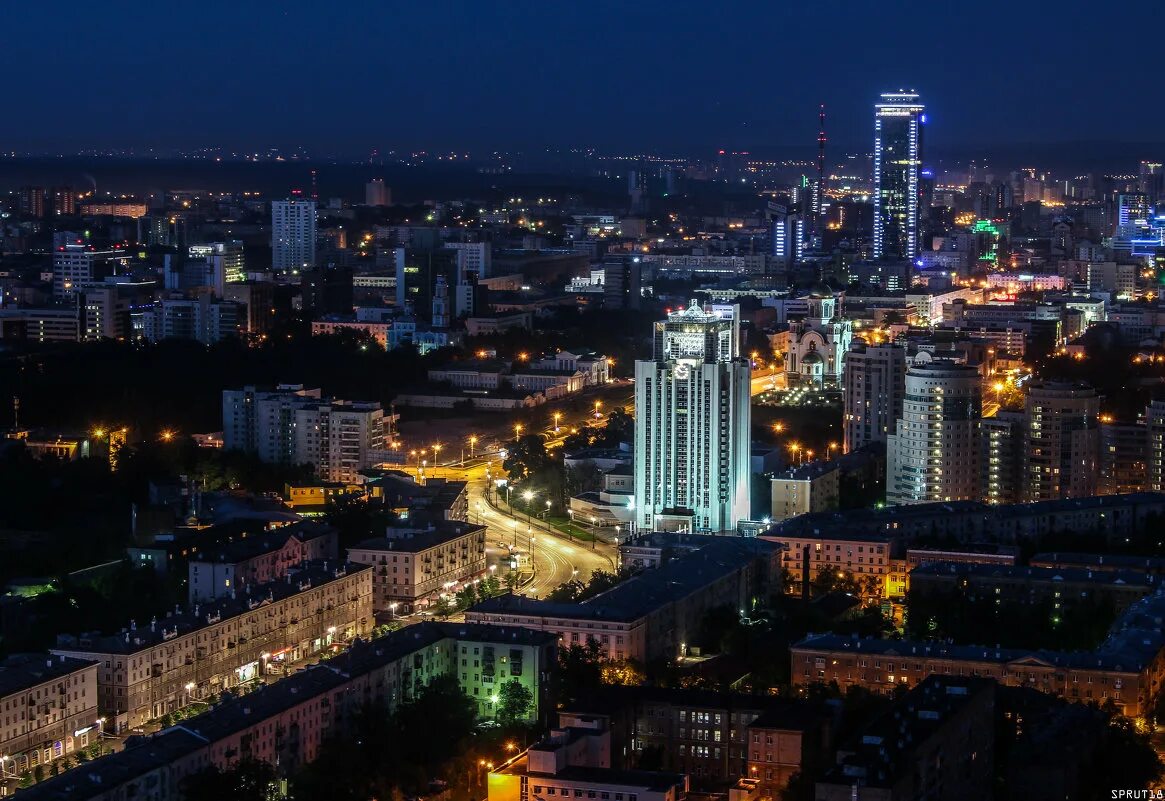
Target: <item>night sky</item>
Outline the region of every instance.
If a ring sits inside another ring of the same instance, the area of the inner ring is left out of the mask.
[[[1091,140],[1164,141],[1165,106],[1157,96],[1162,4],[1146,2],[827,2],[695,2],[691,0],[568,3],[560,0],[506,2],[247,0],[182,3],[72,0],[38,3],[6,2],[0,64],[5,76],[5,122],[0,128],[0,151],[73,152],[81,148],[307,147],[315,154],[360,155],[372,149],[469,149],[592,146],[608,150],[682,153],[717,147],[750,149],[814,142],[817,103],[826,102],[833,147],[869,147],[871,105],[880,91],[906,86],[920,90],[930,109],[930,141],[948,148]]]

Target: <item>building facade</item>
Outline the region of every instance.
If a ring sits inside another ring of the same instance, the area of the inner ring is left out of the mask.
[[[844,452],[848,453],[873,442],[884,442],[890,434],[895,432],[897,420],[902,416],[906,369],[906,349],[892,344],[870,345],[861,339],[855,339],[846,355],[842,380],[843,396]]]
[[[875,107],[874,168],[874,235],[873,256],[906,259],[914,259],[919,251],[920,188],[919,176],[922,162],[923,131],[926,119],[925,109],[915,92],[902,91],[881,94],[881,101]]]
[[[98,709],[112,732],[139,727],[168,713],[271,673],[281,673],[285,666],[328,650],[352,638],[364,636],[373,628],[371,567],[323,562],[311,564],[282,580],[254,587],[247,593],[192,607],[139,627],[133,622],[116,635],[85,634],[59,637],[55,655],[98,662]]]
[[[2,787],[6,778],[13,774],[21,774],[75,752],[97,742],[103,726],[98,710],[97,662],[54,655],[18,655],[0,662],[0,795],[4,794]]]
[[[1040,381],[1029,388],[1025,400],[1026,419],[1023,500],[1030,502],[1093,496],[1097,494],[1099,473],[1099,398],[1094,389],[1083,385]]]
[[[735,530],[737,522],[749,516],[749,471],[751,414],[749,360],[740,357],[739,306],[701,308],[694,300],[688,308],[671,313],[665,321],[655,323],[653,359],[635,362],[635,498],[636,526],[643,529],[674,528],[713,532]]]
[[[317,231],[316,204],[314,200],[290,199],[279,201],[273,201],[271,205],[272,221],[272,266],[275,271],[290,273],[314,268],[316,261],[316,239]]]
[[[974,367],[938,360],[924,366],[911,367],[906,374],[903,413],[897,424],[896,432],[887,439],[887,504],[908,504],[935,501],[970,500],[979,498],[979,456],[977,424],[982,412],[981,377]]]
[[[385,536],[366,539],[348,549],[349,562],[373,566],[373,608],[376,613],[391,620],[398,614],[408,614],[444,595],[451,595],[486,573],[485,527],[461,522],[450,522],[419,530],[388,528]]]

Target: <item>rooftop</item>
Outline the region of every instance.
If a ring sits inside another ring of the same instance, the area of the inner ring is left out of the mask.
[[[1089,583],[1099,585],[1124,585],[1151,590],[1157,583],[1153,574],[1123,570],[1092,570],[1085,568],[1052,568],[1009,565],[934,561],[919,565],[911,573],[911,578],[931,576],[950,577],[954,578],[964,576],[1048,583]]]
[[[515,595],[498,596],[475,605],[469,611],[490,614],[526,614],[568,618],[631,621],[637,620],[673,601],[681,599],[714,581],[735,571],[754,558],[769,556],[777,546],[760,540],[735,537],[709,537],[707,543],[697,550],[678,557],[658,568],[645,571],[588,600],[578,603],[559,603],[532,599]]]
[[[225,701],[206,712],[131,745],[129,741],[125,750],[87,763],[79,768],[21,791],[28,801],[85,801],[100,792],[107,792],[195,752],[211,743],[243,730],[345,683],[353,676],[363,675],[449,638],[482,643],[550,645],[556,642],[556,635],[517,628],[470,624],[423,622],[369,641],[358,641],[347,651],[332,659],[298,672],[283,680],[266,685],[247,695]]]
[[[292,537],[302,541],[308,541],[335,533],[335,529],[323,524],[309,521],[302,521],[257,535],[245,536],[237,540],[214,547],[205,549],[190,561],[235,564],[280,550]]]
[[[349,550],[379,550],[406,553],[413,553],[435,547],[464,536],[485,531],[484,526],[456,521],[449,521],[443,524],[433,526],[421,530],[388,528],[385,536],[366,539],[352,546]]]
[[[220,621],[244,614],[262,605],[293,596],[312,587],[317,587],[366,570],[372,570],[372,566],[324,560],[306,562],[283,579],[249,587],[244,594],[195,605],[187,609],[176,608],[175,613],[140,627],[131,621],[130,626],[116,634],[83,633],[78,636],[59,634],[55,650],[127,654],[149,649],[161,643],[206,627]]]
[[[94,661],[54,655],[30,654],[12,655],[0,663],[0,697],[7,696],[40,684],[54,680],[98,663]]]
[[[893,787],[903,772],[910,769],[909,756],[924,742],[968,706],[992,698],[995,684],[988,679],[930,676],[867,726],[860,737],[838,751],[837,764],[821,779],[823,784],[843,784],[849,786]]]
[[[1003,664],[1018,663],[1036,666],[1110,670],[1116,672],[1139,673],[1152,663],[1165,644],[1165,593],[1159,591],[1130,605],[1113,623],[1104,642],[1094,651],[1059,651],[1028,649],[1011,649],[977,645],[956,645],[945,642],[859,638],[830,634],[810,635],[793,646],[794,650],[871,653],[876,655],[915,656],[962,661]]]

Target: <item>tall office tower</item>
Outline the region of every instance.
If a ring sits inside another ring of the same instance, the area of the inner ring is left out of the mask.
[[[204,261],[207,265],[206,272],[209,280],[207,285],[214,287],[218,296],[223,296],[222,284],[246,281],[244,246],[242,240],[228,240],[230,241],[190,245],[188,249],[188,256],[191,261],[200,262]]]
[[[975,499],[979,497],[979,453],[977,428],[982,409],[981,379],[976,368],[942,360],[936,360],[928,364],[911,367],[906,373],[903,412],[892,435],[887,439],[887,504],[902,504]]]
[[[1146,409],[1147,451],[1147,490],[1155,492],[1165,491],[1165,400],[1153,400]]]
[[[881,94],[881,101],[875,107],[874,177],[874,238],[873,257],[913,259],[919,249],[920,178],[923,132],[926,116],[918,95],[910,90]]]
[[[462,278],[473,273],[478,280],[490,277],[492,254],[491,242],[447,242],[442,245],[443,249],[456,251],[460,260],[458,268]]]
[[[1093,496],[1097,494],[1098,480],[1099,436],[1098,425],[1099,399],[1094,389],[1085,385],[1062,382],[1041,382],[1030,385],[1025,401],[1026,424],[1023,487],[1023,500],[1028,502]]]
[[[298,271],[314,267],[316,246],[316,201],[300,199],[291,199],[272,202],[272,232],[273,270],[287,272]]]
[[[1142,160],[1139,166],[1139,174],[1138,187],[1140,191],[1148,196],[1150,203],[1155,203],[1161,200],[1165,189],[1163,182],[1164,174],[1162,168],[1162,163]]]
[[[50,195],[52,203],[52,215],[57,217],[66,216],[73,216],[77,213],[76,204],[76,196],[71,187],[63,186],[61,187],[53,187],[50,191]]]
[[[739,520],[748,518],[750,510],[750,363],[740,355],[739,306],[699,306],[694,299],[688,307],[674,312],[654,326],[653,359],[635,362],[635,525],[644,530],[690,530],[708,533],[735,530]]]
[[[1147,194],[1138,192],[1120,193],[1116,197],[1116,215],[1115,226],[1118,233],[1123,229],[1143,227],[1147,225],[1151,215],[1151,210]]]
[[[981,479],[980,498],[991,505],[1020,503],[1020,494],[1024,447],[1025,416],[1023,412],[1012,410],[1001,410],[993,417],[979,420],[979,432]]]
[[[843,370],[844,434],[844,451],[848,453],[873,442],[885,442],[902,414],[905,391],[906,359],[905,348],[894,344],[869,345],[861,338],[852,341],[851,348],[846,356]]]
[[[385,185],[383,178],[373,178],[365,185],[365,204],[368,206],[378,207],[391,205],[391,189]]]

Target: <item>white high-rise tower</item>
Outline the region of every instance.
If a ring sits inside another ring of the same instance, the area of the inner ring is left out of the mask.
[[[635,362],[635,524],[642,530],[688,530],[707,533],[735,530],[738,522],[749,516],[750,444],[750,364],[740,356],[739,306],[700,306],[693,300],[689,307],[669,314],[666,320],[655,323],[653,359]]]
[[[974,500],[979,498],[979,442],[977,436],[978,421],[982,414],[981,378],[975,367],[937,360],[907,369],[902,413],[894,433],[887,438],[887,504],[903,504],[958,500]]]

